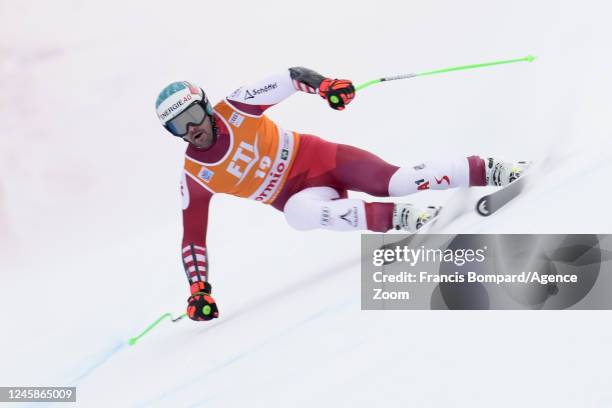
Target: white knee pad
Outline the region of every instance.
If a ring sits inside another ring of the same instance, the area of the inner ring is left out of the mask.
[[[301,191],[291,196],[285,205],[284,212],[287,221],[290,226],[298,230],[325,229],[340,231],[357,230],[367,229],[365,206],[363,200],[351,199],[339,199],[339,194],[335,189],[327,187],[313,187]]]

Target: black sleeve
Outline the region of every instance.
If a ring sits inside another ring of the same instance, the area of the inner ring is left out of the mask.
[[[321,82],[326,78],[318,73],[310,69],[302,67],[293,67],[289,68],[291,79],[304,84],[315,89],[318,89]]]

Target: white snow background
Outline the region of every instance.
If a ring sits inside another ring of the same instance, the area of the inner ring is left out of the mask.
[[[171,81],[186,79],[199,83],[215,101],[240,86],[299,64],[358,84],[377,77],[535,54],[537,61],[380,84],[359,92],[355,101],[343,112],[332,111],[319,97],[299,93],[268,112],[282,127],[369,149],[392,163],[413,165],[432,158],[477,154],[538,161],[554,148],[561,152],[554,167],[526,194],[491,218],[467,214],[443,230],[450,233],[612,233],[610,208],[612,75],[610,5],[597,1],[334,1],[285,2],[29,1],[0,2],[0,382],[2,386],[77,385],[79,406],[254,407],[444,407],[596,407],[611,406],[610,375],[612,330],[608,312],[422,312],[360,311],[359,234],[291,231],[280,212],[254,202],[221,195],[213,200],[208,241],[211,258],[211,280],[222,317],[213,323],[165,322],[131,348],[125,342],[164,312],[183,313],[189,289],[180,263],[181,209],[178,185],[185,144],[170,137],[157,121],[153,104],[160,89]],[[442,204],[449,192],[428,192],[403,199],[423,204]]]

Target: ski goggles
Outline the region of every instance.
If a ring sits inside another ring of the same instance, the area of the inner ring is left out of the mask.
[[[165,123],[165,128],[177,137],[184,137],[188,132],[188,126],[191,125],[197,126],[202,124],[207,116],[206,108],[198,101],[193,103],[177,116]]]

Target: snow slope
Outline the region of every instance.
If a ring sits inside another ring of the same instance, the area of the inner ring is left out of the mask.
[[[188,291],[179,258],[181,229],[178,184],[184,144],[168,137],[155,118],[153,103],[159,89],[172,80],[189,79],[201,84],[214,99],[241,85],[298,64],[359,83],[377,77],[535,53],[537,62],[383,84],[364,90],[346,112],[331,111],[317,96],[297,95],[269,112],[281,126],[369,149],[393,163],[417,164],[428,158],[476,154],[538,160],[554,148],[559,154],[558,164],[523,197],[495,216],[485,219],[471,213],[445,228],[448,233],[612,233],[609,208],[611,75],[609,7],[601,2],[543,1],[330,2],[314,1],[299,6],[276,2],[127,2],[28,1],[0,3],[0,307],[4,331],[0,339],[0,385],[77,385],[79,406],[213,406],[222,407],[399,406],[610,406],[609,376],[611,331],[606,312],[424,312],[359,311],[359,234],[292,231],[278,212],[254,202],[228,197],[215,197],[209,234],[213,283],[222,318],[212,324],[166,323],[131,348],[124,342],[165,311],[183,312]],[[428,192],[405,199],[421,203],[444,203],[448,192]]]

